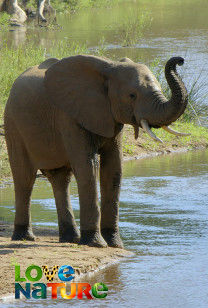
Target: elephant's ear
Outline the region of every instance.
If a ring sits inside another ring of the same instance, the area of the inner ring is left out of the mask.
[[[108,76],[108,72],[112,66],[109,61],[98,57],[90,56],[72,56],[61,60],[52,65],[45,73],[44,85],[51,101],[56,107],[60,108],[79,123],[82,126],[86,129],[96,134],[109,138],[114,136],[114,131],[115,123],[111,112],[110,103],[107,92],[106,87]]]

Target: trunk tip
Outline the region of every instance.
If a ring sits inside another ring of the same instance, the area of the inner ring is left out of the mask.
[[[173,57],[169,59],[166,64],[166,67],[180,65],[178,66],[182,66],[184,63],[184,58],[180,57]]]
[[[184,58],[180,57],[178,57],[178,63],[176,63],[180,66],[182,66],[184,63]]]

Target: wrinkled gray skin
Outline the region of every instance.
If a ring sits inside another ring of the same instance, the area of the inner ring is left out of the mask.
[[[38,66],[30,68],[17,78],[13,85],[5,110],[5,130],[9,159],[13,175],[15,188],[16,210],[12,240],[18,240],[23,239],[34,240],[31,224],[30,211],[30,197],[38,168],[47,177],[52,186],[55,198],[58,216],[60,242],[77,242],[91,246],[104,247],[108,245],[114,247],[122,247],[122,241],[119,234],[118,219],[119,198],[122,170],[122,130],[124,124],[132,124],[136,130],[140,125],[140,119],[146,119],[151,127],[159,127],[169,124],[177,119],[183,112],[187,103],[187,92],[176,71],[176,64],[183,65],[183,58],[171,58],[166,65],[166,77],[172,92],[172,97],[168,102],[161,92],[160,86],[151,71],[144,64],[137,64],[125,57],[120,63],[97,57],[80,55],[59,60],[50,58]],[[69,196],[68,187],[73,173],[77,181],[80,205],[80,223],[81,237],[75,222]],[[97,183],[98,153],[100,157],[101,210],[98,204]]]
[[[56,18],[56,11],[51,5],[50,0],[37,0],[37,11],[38,23],[41,22],[47,22],[47,20],[44,15],[44,13],[46,10],[48,14],[52,14],[54,17],[55,20]]]

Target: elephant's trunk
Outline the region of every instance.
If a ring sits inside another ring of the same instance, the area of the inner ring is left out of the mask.
[[[151,111],[146,109],[141,113],[139,118],[136,117],[139,124],[146,130],[147,126],[158,128],[167,126],[178,119],[183,113],[187,105],[188,101],[188,95],[187,91],[183,82],[177,73],[176,69],[176,65],[183,65],[184,59],[180,57],[173,57],[166,63],[165,70],[165,76],[172,93],[170,100],[167,100],[161,92],[157,91],[154,92],[149,99],[149,103],[151,107]]]
[[[184,112],[188,102],[188,93],[186,88],[183,82],[178,74],[177,75],[176,66],[177,64],[181,66],[184,62],[184,59],[180,57],[172,57],[167,63],[165,67],[165,76],[172,93],[171,99],[167,102],[165,106],[167,113],[165,120],[165,124],[164,122],[163,125],[168,125],[177,120],[183,113]],[[169,109],[170,107],[170,111],[169,113]]]

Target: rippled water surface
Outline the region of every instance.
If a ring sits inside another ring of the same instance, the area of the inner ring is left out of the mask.
[[[100,272],[86,281],[92,284],[99,281],[105,282],[109,288],[109,294],[105,300],[81,301],[77,299],[68,301],[60,300],[27,301],[4,304],[5,307],[31,307],[31,303],[35,307],[69,307],[80,307],[84,306],[91,307],[126,307],[128,302],[131,307],[160,308],[164,307],[185,308],[207,307],[208,297],[208,166],[208,151],[197,151],[187,153],[171,155],[126,162],[124,166],[124,174],[121,193],[120,218],[120,228],[125,247],[135,252],[135,255]],[[44,225],[57,226],[56,210],[51,188],[48,182],[44,180],[37,180],[32,199],[32,220],[34,225]],[[7,186],[0,190],[0,212],[5,220],[13,221],[14,213],[14,195],[12,186]],[[72,196],[72,202],[78,221],[78,198],[76,185],[74,181],[71,186]]]
[[[110,57],[122,57],[127,56],[136,61],[141,61],[148,64],[158,58],[165,60],[170,57],[176,55],[183,56],[186,60],[185,70],[183,74],[186,76],[186,86],[193,84],[193,80],[198,79],[206,85],[201,92],[207,93],[208,39],[208,21],[207,17],[208,7],[208,0],[158,0],[154,1],[150,0],[136,0],[134,1],[125,1],[117,5],[110,8],[87,9],[77,14],[66,15],[60,14],[57,15],[57,21],[60,27],[58,29],[34,27],[33,23],[29,24],[25,27],[19,29],[13,28],[8,31],[0,32],[0,36],[1,42],[5,42],[16,45],[33,41],[46,47],[50,46],[54,41],[65,40],[87,46],[93,50],[99,45],[104,47],[104,54]],[[130,16],[130,21],[143,12],[147,12],[150,16],[152,20],[151,26],[145,31],[142,39],[138,39],[132,47],[127,47],[123,46],[121,33],[125,22]]]
[[[91,284],[101,281],[105,282],[109,288],[109,294],[105,300],[81,301],[76,299],[68,301],[58,300],[28,301],[2,304],[6,307],[59,307],[83,307],[125,307],[129,306],[143,308],[185,308],[208,307],[208,162],[208,151],[197,151],[187,153],[158,157],[137,161],[132,161],[125,163],[121,195],[120,214],[120,230],[126,248],[135,252],[134,256],[102,271],[88,280]],[[26,44],[32,40],[47,47],[55,40],[66,40],[80,44],[84,44],[93,50],[99,45],[103,43],[105,55],[114,58],[128,56],[134,60],[149,63],[159,57],[165,60],[171,56],[179,55],[185,57],[186,61],[185,68],[183,72],[185,84],[189,87],[193,80],[198,79],[206,85],[201,90],[202,94],[207,94],[208,40],[208,0],[167,0],[147,1],[125,1],[117,7],[87,10],[78,14],[66,15],[58,15],[58,22],[62,28],[55,30],[35,27],[31,24],[26,27],[9,31],[0,32],[1,43],[5,42],[16,45],[22,43]],[[33,225],[57,228],[57,216],[51,187],[47,181],[37,179],[32,198],[32,217]],[[148,11],[152,17],[151,27],[145,32],[143,37],[132,48],[123,46],[116,29],[125,21],[126,16],[132,15],[133,19],[139,11]],[[0,189],[0,217],[7,221],[12,222],[14,217],[14,202],[13,185]],[[79,206],[77,188],[74,181],[71,186],[72,202],[77,221],[79,221]]]

